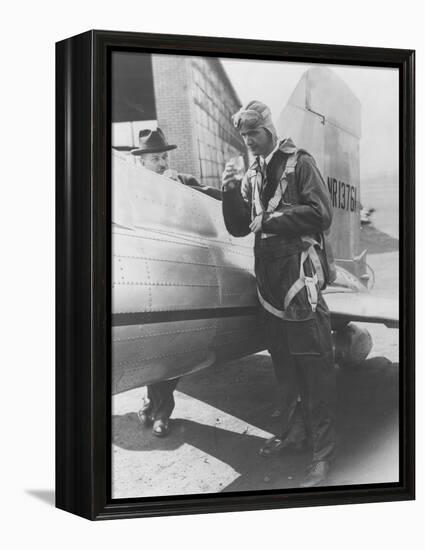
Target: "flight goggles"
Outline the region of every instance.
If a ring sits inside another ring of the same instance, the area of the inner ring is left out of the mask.
[[[267,119],[270,115],[270,111],[266,109],[263,114],[259,113],[257,110],[249,109],[240,109],[236,114],[232,116],[232,120],[235,127],[239,130],[241,130],[242,126],[246,129],[254,129],[257,127],[264,125]]]

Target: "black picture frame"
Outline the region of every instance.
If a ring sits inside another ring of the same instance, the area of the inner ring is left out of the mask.
[[[90,31],[57,43],[56,50],[56,297],[56,507],[92,520],[199,513],[403,500],[414,499],[415,488],[414,290],[415,73],[414,68],[415,52],[410,50],[294,43],[206,37],[99,31]],[[147,52],[183,54],[335,64],[392,67],[399,69],[400,189],[400,483],[276,491],[145,498],[112,501],[110,497],[110,323],[110,174],[109,165],[111,140],[108,108],[110,59],[111,51],[129,49]]]

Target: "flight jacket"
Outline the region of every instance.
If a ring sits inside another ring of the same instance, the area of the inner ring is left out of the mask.
[[[255,235],[255,269],[258,288],[265,299],[276,308],[283,309],[284,298],[290,287],[298,277],[300,253],[310,246],[302,237],[311,237],[319,241],[332,222],[332,207],[327,188],[312,156],[305,150],[297,149],[290,138],[280,142],[267,167],[265,185],[260,186],[259,196],[262,207],[262,232]],[[250,233],[249,226],[254,216],[258,214],[253,203],[254,187],[263,176],[260,159],[255,159],[244,176],[239,188],[223,191],[222,196],[223,216],[227,230],[234,236],[244,236]],[[293,319],[305,315],[309,308],[305,292],[300,292],[291,306]],[[283,193],[277,205],[271,211],[267,211],[270,201],[276,201],[276,190],[280,184]],[[281,179],[285,179],[284,186]]]
[[[286,139],[281,142],[267,167],[267,182],[261,191],[260,198],[264,207],[262,222],[262,232],[281,236],[288,241],[307,235],[320,233],[329,228],[332,220],[332,208],[328,192],[322,177],[312,156],[304,150],[297,150],[291,139]],[[250,233],[249,226],[252,220],[252,206],[253,186],[261,170],[259,160],[255,159],[244,176],[240,189],[234,189],[223,192],[223,215],[227,230],[234,236],[244,236]],[[283,172],[289,155],[297,154],[297,160],[293,171],[287,174],[288,184],[281,202],[272,214],[266,211],[269,201],[273,196]]]

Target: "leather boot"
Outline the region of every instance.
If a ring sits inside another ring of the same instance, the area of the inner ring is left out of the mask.
[[[290,430],[289,434],[281,436],[276,436],[268,439],[260,449],[259,454],[263,456],[273,456],[282,452],[295,453],[303,452],[309,448],[309,442],[302,417],[298,417],[295,421]]]
[[[153,407],[152,403],[149,399],[145,399],[142,407],[143,408],[138,411],[138,418],[142,425],[147,426],[153,425],[152,424],[154,420],[153,415]]]
[[[164,437],[168,435],[169,431],[169,420],[157,419],[156,419],[153,424],[152,432],[154,436],[160,437]]]
[[[322,461],[313,462],[308,468],[307,471],[308,472],[304,480],[300,483],[300,487],[308,488],[318,486],[322,484],[327,478],[330,469],[330,465],[329,461],[324,460]]]

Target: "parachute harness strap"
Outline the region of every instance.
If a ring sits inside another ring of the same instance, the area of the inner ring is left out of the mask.
[[[314,313],[316,311],[318,300],[318,285],[321,289],[324,282],[324,276],[322,267],[315,247],[320,244],[309,236],[301,239],[310,243],[310,247],[301,253],[300,262],[300,271],[299,278],[295,281],[286,294],[284,301],[284,311],[276,308],[263,298],[257,286],[257,292],[259,300],[262,305],[268,312],[281,319],[285,319],[285,311],[298,293],[305,287],[307,291],[307,298]],[[309,257],[314,267],[315,272],[313,276],[305,276],[304,263]]]
[[[309,248],[301,253],[299,278],[295,281],[286,294],[284,301],[284,310],[277,309],[264,299],[257,286],[257,291],[260,303],[270,313],[280,318],[285,319],[285,311],[297,294],[305,287],[307,291],[307,297],[313,312],[316,311],[318,299],[318,291],[317,286],[323,288],[325,283],[322,265],[316,249],[317,246],[322,248],[324,243],[318,243],[313,237],[305,236],[301,240],[310,244]],[[294,170],[296,165],[298,156],[296,152],[288,158],[281,178],[274,195],[270,200],[266,211],[270,213],[274,212],[279,204],[283,199],[288,183],[287,178],[287,173]],[[257,215],[263,213],[264,209],[260,197],[260,191],[265,182],[265,170],[259,170],[256,174],[252,187],[252,207],[251,214],[252,220]],[[309,257],[314,268],[314,276],[305,276],[304,263]],[[261,237],[266,238],[273,235],[262,233]]]
[[[307,291],[307,297],[313,312],[315,312],[317,307],[318,297],[317,285],[319,279],[316,272],[312,277],[305,275],[304,267],[304,263],[310,256],[310,250],[315,248],[313,244],[309,248],[301,253],[299,278],[295,281],[286,294],[284,301],[284,309],[285,311],[297,294],[305,287]],[[316,251],[313,252],[317,255]]]
[[[263,214],[264,208],[260,198],[260,193],[266,182],[266,169],[264,165],[261,170],[257,171],[252,183],[252,190],[251,221],[258,215]],[[274,196],[269,200],[267,208],[265,210],[268,213],[273,213],[283,199],[288,183],[286,177],[287,169],[291,168],[292,164],[287,162],[287,164],[276,189]],[[264,233],[261,233],[261,238],[267,238],[273,236],[273,234]]]

